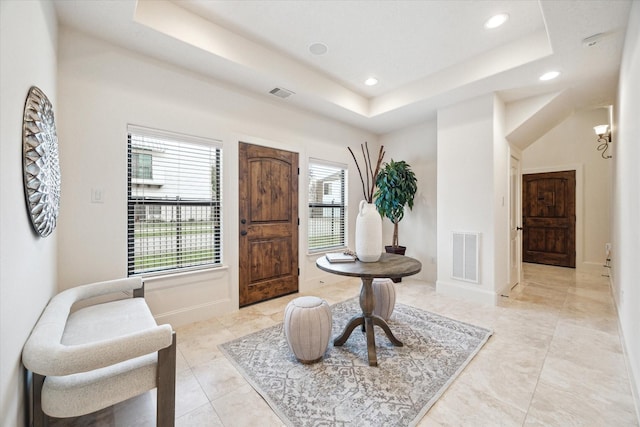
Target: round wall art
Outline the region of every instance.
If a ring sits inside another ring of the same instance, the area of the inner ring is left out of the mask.
[[[52,104],[44,93],[36,86],[30,88],[25,104],[23,120],[23,170],[25,194],[28,209],[34,230],[42,237],[46,237],[52,233],[55,228],[58,215],[60,198],[60,173],[57,136]]]

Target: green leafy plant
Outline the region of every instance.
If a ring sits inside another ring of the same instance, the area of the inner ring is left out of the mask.
[[[398,223],[403,219],[406,205],[412,210],[415,195],[417,191],[417,179],[410,166],[404,161],[395,162],[392,158],[389,163],[385,163],[377,175],[376,180],[377,190],[374,195],[376,207],[381,216],[388,218],[394,225],[392,247],[398,247]]]

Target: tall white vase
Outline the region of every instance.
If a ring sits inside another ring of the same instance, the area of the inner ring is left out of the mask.
[[[380,215],[377,211],[375,205],[362,200],[359,206],[359,212],[356,219],[355,240],[355,251],[359,260],[363,262],[375,262],[379,260],[382,252],[382,220]]]

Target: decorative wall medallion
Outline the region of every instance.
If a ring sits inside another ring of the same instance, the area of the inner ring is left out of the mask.
[[[35,231],[42,237],[46,237],[52,233],[55,228],[58,215],[60,198],[60,175],[58,144],[53,109],[52,105],[46,95],[36,86],[30,88],[25,104],[23,120],[23,170],[25,194],[31,221]]]

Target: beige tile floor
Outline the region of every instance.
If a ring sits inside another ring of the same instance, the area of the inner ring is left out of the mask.
[[[607,278],[598,275],[579,273],[572,269],[525,264],[523,282],[495,307],[483,306],[435,294],[435,285],[406,278],[397,287],[398,301],[456,319],[492,329],[495,333],[479,353],[420,422],[422,426],[638,426],[618,330],[618,324]],[[282,422],[217,349],[217,344],[281,322],[285,305],[297,294],[245,308],[236,313],[177,328],[178,344],[176,426],[281,426]],[[59,426],[155,426],[155,392],[150,392],[115,407],[77,419],[54,422]],[[332,304],[357,295],[360,287],[357,280],[348,280],[339,284],[314,290],[313,294],[320,296]]]

